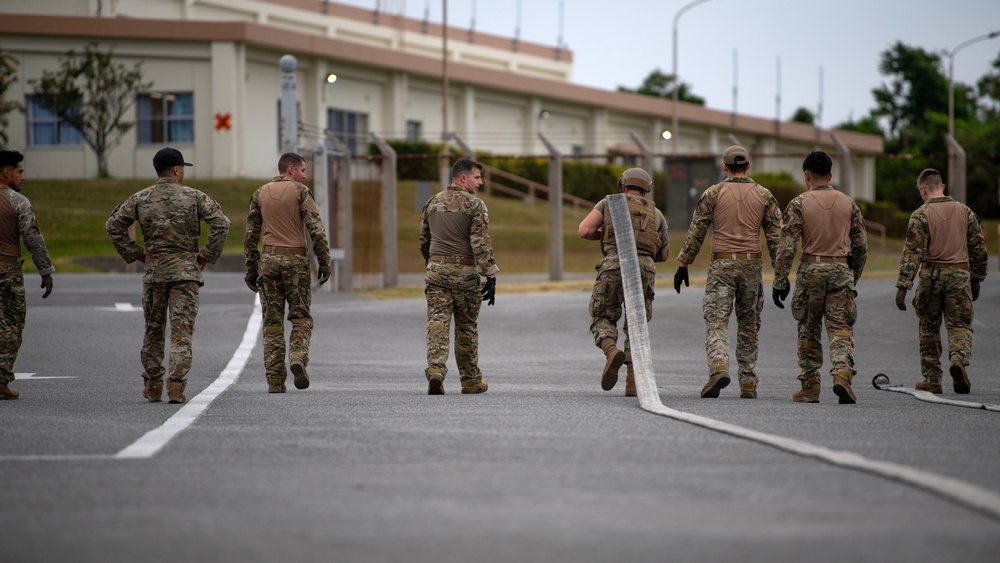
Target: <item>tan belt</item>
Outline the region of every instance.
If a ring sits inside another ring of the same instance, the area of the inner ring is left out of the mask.
[[[939,262],[923,261],[923,268],[951,269],[969,270],[969,267],[967,263],[943,263]]]
[[[0,255],[0,263],[19,263],[22,261],[19,257]]]
[[[717,252],[712,255],[713,260],[730,259],[742,259],[746,260],[757,259],[761,257],[761,253],[737,252],[739,253],[729,252]]]
[[[266,245],[263,248],[263,252],[266,253],[278,255],[306,255],[307,253],[305,248],[299,247],[282,247]]]
[[[847,263],[847,256],[827,256],[811,255],[803,254],[801,260],[802,262],[817,263]]]
[[[475,265],[476,261],[471,258],[464,258],[452,256],[433,255],[429,257],[429,261],[449,264],[462,265]]]

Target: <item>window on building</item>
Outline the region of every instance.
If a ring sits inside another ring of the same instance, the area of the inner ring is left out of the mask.
[[[367,149],[368,123],[368,118],[367,114],[331,108],[328,112],[328,127],[334,135],[342,140],[348,147],[352,154],[359,154],[359,147],[363,150]]]
[[[577,144],[573,144],[571,148],[571,152],[573,156],[582,156],[584,151],[584,147],[581,145]]]
[[[194,138],[193,92],[152,92],[147,94],[139,94],[137,102],[137,121],[138,143],[143,144],[178,143],[192,143]]]
[[[406,141],[420,141],[422,137],[422,122],[417,120],[407,120],[406,125]]]
[[[26,99],[26,108],[28,139],[28,146],[40,147],[45,146],[77,146],[82,144],[82,136],[80,132],[67,122],[59,118],[56,114],[42,106],[36,96],[28,95]]]

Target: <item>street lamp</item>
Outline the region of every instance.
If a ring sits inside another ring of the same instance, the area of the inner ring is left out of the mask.
[[[677,134],[678,130],[678,98],[680,82],[678,74],[678,26],[680,17],[683,13],[699,4],[709,1],[710,0],[696,0],[684,6],[679,10],[675,16],[673,23],[673,77],[674,81],[673,96],[673,107],[672,130],[673,134]],[[672,145],[672,151],[675,156],[677,153],[677,144],[676,140]]]
[[[981,36],[970,39],[960,44],[951,50],[948,54],[949,59],[948,80],[948,159],[949,165],[948,182],[953,194],[955,189],[960,187],[955,185],[955,163],[953,162],[954,154],[953,146],[956,142],[954,138],[954,103],[953,70],[954,57],[960,50],[970,45],[981,41],[993,39],[1000,35],[1000,29]],[[961,186],[962,198],[965,199],[964,186]]]

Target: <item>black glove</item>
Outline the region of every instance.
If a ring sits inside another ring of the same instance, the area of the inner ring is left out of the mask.
[[[325,284],[330,278],[332,274],[331,268],[329,264],[325,264],[320,266],[318,270],[318,284],[321,285]]]
[[[901,311],[906,311],[906,306],[905,302],[907,291],[905,288],[899,288],[897,291],[895,301],[897,308]]]
[[[495,305],[496,281],[496,277],[487,277],[485,284],[481,291],[482,297],[482,301],[488,301],[488,305],[491,306]]]
[[[783,301],[787,298],[792,287],[788,286],[783,289],[772,288],[772,298],[775,305],[780,309],[784,309]]]
[[[679,266],[677,270],[674,275],[674,287],[677,293],[680,293],[681,284],[682,280],[685,286],[689,286],[688,266]]]
[[[971,290],[972,300],[975,301],[977,300],[980,294],[980,281],[976,280],[971,280]]]
[[[46,289],[42,297],[43,299],[49,296],[53,288],[53,280],[51,274],[47,274],[42,276],[41,281],[41,285],[40,287]],[[975,294],[978,298],[978,282],[975,282],[976,285],[974,286],[976,289]]]
[[[246,284],[250,290],[256,293],[258,290],[257,284],[259,275],[257,271],[249,271],[245,276],[245,280]]]
[[[855,260],[854,256],[852,252],[847,253],[847,265],[853,272],[855,264]]]

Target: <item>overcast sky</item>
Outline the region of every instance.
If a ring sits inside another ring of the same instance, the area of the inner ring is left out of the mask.
[[[871,91],[884,81],[878,70],[880,54],[897,41],[927,50],[943,53],[972,38],[1000,29],[1000,4],[995,0],[846,0],[828,1],[792,0],[708,0],[684,12],[679,25],[678,74],[713,110],[732,111],[734,78],[738,88],[737,111],[747,114],[774,119],[779,86],[777,62],[780,57],[781,118],[786,120],[801,106],[816,114],[820,98],[820,66],[823,70],[822,125],[828,127],[866,115],[874,104]],[[562,39],[574,55],[573,83],[611,90],[620,85],[635,87],[655,68],[671,73],[673,17],[689,0],[448,0],[448,25],[467,28],[475,15],[475,30],[513,38],[517,26],[520,3],[520,39],[555,46],[560,35],[560,4],[563,8]],[[1000,37],[964,47],[955,58],[955,81],[974,85],[1000,53]],[[379,3],[384,11],[398,11],[401,5],[407,16],[422,19],[428,7],[431,21],[441,22],[443,0],[334,0],[371,9]],[[738,65],[734,74],[734,48]]]

